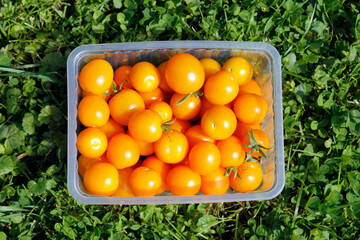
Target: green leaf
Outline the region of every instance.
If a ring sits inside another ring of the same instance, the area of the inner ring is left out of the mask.
[[[354,136],[359,136],[360,134],[360,111],[356,109],[354,109],[350,111],[348,115],[347,128],[348,126],[352,134],[356,135]]]
[[[11,65],[11,60],[6,54],[4,51],[0,51],[0,65],[8,67],[12,66]]]
[[[24,129],[24,131],[28,134],[33,134],[35,131],[35,119],[33,114],[29,113],[25,113],[25,114],[22,121],[22,125]]]
[[[114,7],[118,9],[122,7],[122,0],[113,0]]]
[[[7,239],[7,235],[2,231],[0,231],[0,240],[6,240]]]
[[[15,160],[16,160],[14,156],[4,155],[0,157],[0,176],[2,176],[9,173],[14,170],[15,166]]]
[[[347,176],[350,184],[350,186],[354,192],[357,196],[360,196],[360,173],[357,171],[350,171],[352,172],[347,172]]]
[[[20,131],[18,127],[14,124],[9,124],[11,125],[4,125],[0,127],[0,140],[5,139],[4,148],[5,146],[5,151],[9,153],[15,150],[23,144],[24,144],[25,136],[24,132]]]
[[[30,180],[27,185],[29,189],[35,196],[40,195],[44,193],[45,193],[46,189],[46,185],[47,181],[46,178],[42,177],[41,178],[40,177],[36,183],[34,180]]]
[[[41,61],[41,71],[56,71],[60,69],[65,69],[66,65],[66,57],[62,55],[63,54],[59,51],[54,52],[50,53],[49,53],[45,55],[45,56]]]
[[[334,191],[331,191],[329,195],[325,198],[325,202],[326,201],[328,205],[332,206],[337,205],[341,203],[343,199],[343,197],[338,191],[332,190]]]

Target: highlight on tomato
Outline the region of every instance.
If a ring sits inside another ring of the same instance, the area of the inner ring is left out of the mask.
[[[95,94],[101,94],[107,91],[110,87],[113,81],[114,71],[110,63],[103,59],[95,59],[86,64],[80,72],[79,77],[79,83],[81,88],[86,91]]]
[[[165,76],[167,83],[172,90],[180,94],[187,94],[195,92],[199,90],[203,85],[205,81],[205,72],[203,67],[201,63],[197,58],[190,54],[186,53],[179,53],[170,58],[170,59],[167,63],[165,70]]]

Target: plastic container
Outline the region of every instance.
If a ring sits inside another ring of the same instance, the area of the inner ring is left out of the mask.
[[[68,110],[68,157],[67,180],[69,192],[74,199],[83,204],[176,204],[212,202],[226,202],[260,200],[272,199],[281,193],[285,184],[282,102],[281,59],[277,50],[270,44],[259,42],[237,42],[215,41],[160,41],[154,42],[117,43],[109,44],[85,45],[78,47],[72,51],[68,58],[67,64]],[[233,56],[240,56],[246,58],[253,65],[255,78],[262,88],[263,95],[269,106],[267,114],[262,124],[262,128],[269,136],[272,148],[267,153],[268,158],[263,160],[261,164],[264,171],[264,177],[262,185],[256,191],[249,193],[237,193],[230,190],[225,195],[204,195],[200,193],[194,196],[174,196],[168,192],[152,197],[110,197],[94,196],[87,192],[77,171],[77,160],[78,152],[76,148],[77,135],[83,128],[77,118],[77,106],[79,102],[80,88],[78,82],[79,72],[88,61],[99,58],[109,61],[115,69],[122,65],[133,65],[140,61],[149,61],[157,66],[179,52],[187,52],[199,58],[210,57],[216,59],[221,65],[229,58]]]

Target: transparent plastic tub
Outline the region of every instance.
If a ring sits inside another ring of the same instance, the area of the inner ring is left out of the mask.
[[[175,204],[213,202],[226,202],[243,201],[264,200],[271,199],[279,195],[283,189],[285,184],[282,100],[281,61],[278,51],[270,44],[259,42],[237,42],[215,41],[157,41],[151,42],[118,43],[108,44],[85,45],[78,47],[72,51],[68,58],[67,67],[68,113],[68,135],[67,182],[69,192],[74,199],[83,204]],[[269,105],[267,114],[262,124],[263,130],[268,134],[272,148],[267,153],[268,158],[262,160],[261,165],[264,171],[263,181],[258,190],[248,193],[239,193],[229,190],[225,195],[204,195],[200,193],[194,196],[175,196],[168,192],[152,197],[107,197],[91,195],[86,189],[77,171],[77,160],[78,152],[76,148],[77,135],[83,128],[77,119],[77,107],[80,100],[80,88],[78,82],[79,73],[85,64],[94,59],[104,59],[111,63],[114,69],[122,65],[133,65],[140,61],[149,61],[157,66],[179,52],[186,52],[195,56],[199,59],[207,57],[214,58],[222,65],[231,56],[240,56],[246,58],[252,65],[254,69],[254,77],[261,87],[263,95]]]

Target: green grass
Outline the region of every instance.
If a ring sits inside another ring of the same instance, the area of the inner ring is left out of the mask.
[[[276,0],[263,2],[254,0],[236,1],[186,1],[174,0],[164,1],[146,0],[139,4],[134,0],[78,1],[40,0],[9,1],[0,0],[0,204],[0,239],[298,239],[360,239],[360,90],[360,7],[357,1],[341,1],[337,0],[307,1]],[[268,201],[227,203],[154,206],[84,206],[74,201],[67,192],[66,179],[66,60],[70,51],[81,44],[115,42],[161,40],[174,40],[178,39],[248,41],[263,41],[274,45],[282,55],[286,178],[286,187],[279,197]]]

